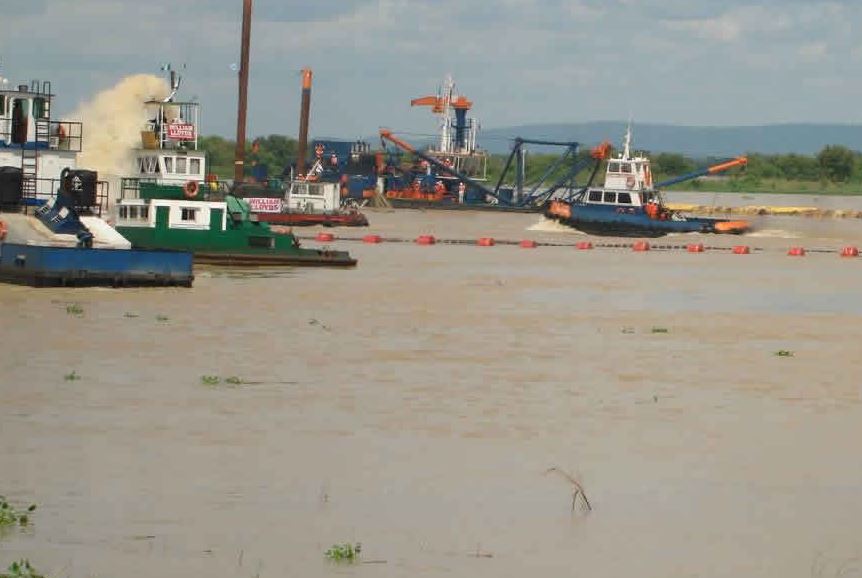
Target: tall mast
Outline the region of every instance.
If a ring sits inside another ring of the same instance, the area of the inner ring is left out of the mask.
[[[305,174],[305,161],[308,139],[308,134],[310,110],[310,99],[312,79],[312,71],[309,67],[302,70],[302,89],[299,132],[299,139],[297,145],[297,176],[301,176]]]
[[[239,86],[236,143],[234,182],[239,183],[243,182],[244,176],[244,166],[246,131],[247,98],[248,84],[249,60],[252,8],[252,0],[243,0],[243,11],[241,53],[241,60],[239,72]]]
[[[630,159],[630,151],[632,135],[632,123],[630,118],[628,125],[624,141],[624,149],[622,158],[626,159]]]

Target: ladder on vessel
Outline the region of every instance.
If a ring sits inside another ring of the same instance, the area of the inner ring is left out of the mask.
[[[38,171],[39,151],[40,145],[49,146],[50,138],[50,123],[46,120],[37,120],[35,123],[35,142],[22,145],[22,158],[21,162],[22,176],[22,191],[24,196],[31,197],[35,197],[37,193]]]

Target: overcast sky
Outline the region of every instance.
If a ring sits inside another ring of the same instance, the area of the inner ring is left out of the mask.
[[[403,131],[434,132],[436,122],[428,109],[410,108],[409,99],[433,93],[447,73],[453,74],[459,92],[474,100],[473,114],[487,128],[533,123],[625,120],[695,125],[728,125],[794,122],[860,123],[862,95],[862,1],[764,0],[369,0],[254,0],[249,122],[249,135],[297,132],[301,67],[314,68],[311,135],[353,138],[374,134],[381,125]],[[235,130],[237,73],[230,67],[238,62],[242,0],[0,0],[0,73],[15,82],[31,78],[51,79],[57,96],[56,109],[65,113],[130,73],[159,73],[160,63],[186,64],[183,97],[197,97],[203,105],[203,133],[231,136]]]

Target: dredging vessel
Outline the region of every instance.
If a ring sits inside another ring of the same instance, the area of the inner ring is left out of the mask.
[[[193,279],[191,254],[183,251],[132,250],[130,243],[100,217],[108,198],[108,183],[99,181],[97,172],[77,168],[78,155],[82,149],[82,122],[52,121],[51,112],[54,97],[50,82],[36,80],[10,88],[0,78],[0,280],[37,286],[62,285],[97,285],[120,286],[169,285],[191,286]]]
[[[710,233],[741,234],[750,230],[750,224],[746,221],[719,219],[687,216],[666,208],[659,188],[708,174],[713,174],[747,164],[747,157],[741,157],[658,183],[653,183],[649,157],[631,154],[631,128],[626,133],[623,150],[618,156],[607,161],[604,187],[584,187],[573,191],[569,196],[549,201],[544,214],[548,218],[587,233],[597,235],[636,237],[659,237],[671,233]],[[596,156],[607,156],[610,146],[603,146],[593,150]]]

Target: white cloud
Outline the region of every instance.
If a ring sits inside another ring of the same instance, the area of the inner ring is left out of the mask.
[[[452,72],[460,89],[477,103],[474,111],[485,126],[622,117],[633,107],[638,119],[710,124],[827,118],[840,107],[814,104],[827,98],[814,89],[791,100],[783,96],[797,89],[798,77],[817,78],[822,85],[836,78],[854,91],[862,82],[846,76],[847,64],[862,59],[855,31],[862,28],[862,4],[848,1],[738,0],[502,0],[490,2],[442,0],[255,0],[252,48],[250,132],[294,132],[298,113],[298,69],[308,65],[315,70],[312,131],[352,137],[368,134],[384,124],[416,130],[433,130],[434,122],[427,112],[409,108],[410,98],[433,92],[444,75]],[[69,109],[125,76],[139,72],[157,72],[161,62],[187,63],[185,91],[203,101],[205,130],[229,134],[233,129],[237,78],[228,66],[238,61],[241,2],[220,0],[20,0],[20,8],[5,15],[0,47],[5,75],[17,80],[29,75],[54,80],[60,109]]]
[[[828,45],[824,42],[814,42],[801,45],[797,51],[800,57],[806,60],[814,62],[823,60],[828,54]]]
[[[753,5],[736,8],[732,8],[723,13],[712,17],[683,20],[668,20],[664,22],[666,28],[673,31],[682,31],[691,33],[699,38],[724,42],[735,42],[754,35],[767,36],[773,36],[789,30],[793,24],[787,14],[766,6]]]

